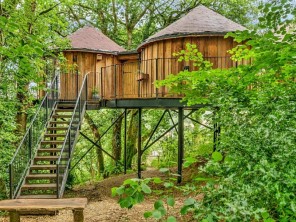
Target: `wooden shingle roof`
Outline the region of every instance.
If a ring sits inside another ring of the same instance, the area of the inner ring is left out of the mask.
[[[105,35],[98,29],[90,26],[86,26],[84,27],[79,29],[67,37],[70,39],[72,48],[69,50],[76,51],[90,51],[104,53],[115,53],[123,51],[125,51],[125,49],[120,46]]]
[[[200,5],[189,12],[189,13],[173,23],[145,40],[139,47],[140,48],[149,43],[154,42],[160,40],[180,37],[187,36],[207,35],[211,36],[215,35],[217,36],[222,35],[223,37],[226,33],[239,30],[241,31],[247,29],[239,24],[204,6]]]

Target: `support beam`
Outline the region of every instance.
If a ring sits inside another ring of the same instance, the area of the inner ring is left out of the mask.
[[[87,136],[83,133],[80,133],[81,135],[95,146],[101,150],[107,155],[111,158],[117,163],[118,163],[123,166],[123,164],[119,161],[117,160],[110,154],[100,146],[94,142]]]
[[[167,110],[165,110],[162,115],[160,119],[150,135],[150,136],[145,145],[142,152],[143,153],[145,152],[148,145],[153,136],[158,128],[160,124],[166,113],[167,112],[169,111]]]
[[[183,108],[179,108],[178,111],[179,111],[178,116],[178,176],[179,174],[177,182],[180,183],[182,180],[182,167],[184,155],[184,112]]]
[[[154,144],[158,141],[169,132],[175,127],[179,124],[177,123],[176,123],[167,130],[156,139],[148,145],[145,146],[145,150],[144,148],[142,152],[143,153],[148,149]],[[184,115],[184,119],[188,118],[191,114],[195,112],[197,110],[192,110],[190,113],[185,116]]]
[[[125,109],[124,120],[124,174],[126,174],[127,170],[127,109]]]
[[[203,126],[208,129],[213,130],[213,128],[202,123],[197,120],[194,119],[190,117],[187,117],[188,119],[202,126]],[[175,110],[172,111],[177,113],[177,111],[173,111]]]
[[[214,144],[213,151],[216,151],[219,144],[219,140],[221,129],[218,123],[215,123],[214,126],[214,135],[213,140]]]
[[[112,123],[108,128],[101,136],[99,139],[94,142],[92,140],[88,140],[93,144],[84,154],[73,166],[74,167],[71,167],[70,171],[77,166],[80,161],[95,147],[98,147],[98,144],[107,133],[115,124],[122,116],[126,112],[121,113],[116,120],[112,122]],[[81,131],[80,134],[82,135]],[[128,112],[129,114],[129,111]],[[104,150],[103,151],[104,153]]]
[[[175,124],[175,123],[172,116],[170,111],[168,112],[169,114],[169,116],[173,124],[174,126]],[[178,134],[178,131],[176,127],[174,127],[177,134]]]
[[[138,110],[138,178],[141,179],[141,164],[142,148],[142,122],[141,124],[142,120],[142,110],[140,107]]]

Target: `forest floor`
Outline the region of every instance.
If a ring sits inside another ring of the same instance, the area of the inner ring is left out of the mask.
[[[158,197],[155,194],[148,197],[141,203],[136,205],[131,209],[122,209],[117,202],[117,197],[111,197],[111,188],[120,186],[125,179],[138,177],[136,173],[129,174],[114,176],[92,184],[86,184],[75,187],[71,190],[66,191],[64,198],[79,197],[85,197],[89,200],[87,206],[84,212],[85,222],[122,222],[127,221],[131,222],[148,221],[156,221],[152,219],[145,220],[143,215],[145,211],[153,210],[153,206]],[[51,216],[46,215],[44,216],[21,216],[21,222],[71,222],[73,217],[72,211],[68,210],[61,210],[57,215]],[[182,194],[177,192],[178,193],[174,193],[176,203],[174,208],[169,210],[169,215],[174,215],[177,219],[177,221],[188,221],[188,218],[181,217],[179,212],[185,198]],[[149,170],[145,171],[142,171],[142,177],[144,178],[159,177],[164,178],[165,175],[157,170]],[[184,180],[190,179],[193,173],[191,171],[183,172]],[[4,217],[0,217],[0,222],[8,222],[9,220],[8,216]],[[198,196],[194,198],[199,199],[203,197]]]

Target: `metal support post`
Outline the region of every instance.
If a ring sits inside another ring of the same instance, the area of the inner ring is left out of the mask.
[[[184,112],[183,108],[179,108],[178,111],[179,111],[178,114],[178,176],[179,174],[177,182],[180,183],[182,180],[182,168],[184,153]]]
[[[10,187],[10,199],[13,199],[13,192],[14,194],[13,187],[13,174],[12,165],[10,162],[9,167],[9,179],[10,185],[9,183]]]
[[[101,67],[100,79],[101,83],[100,81],[101,95],[101,99],[103,99],[103,94],[104,96],[103,92],[104,94],[103,89],[103,67]]]
[[[216,151],[219,144],[219,140],[221,129],[218,123],[215,123],[214,126],[214,139],[213,137],[214,142],[213,140],[214,144],[213,151]]]
[[[138,110],[138,178],[141,179],[141,162],[142,150],[141,146],[142,140],[141,142],[142,138],[141,138],[142,136],[142,132],[140,131],[142,131],[141,127],[142,123],[141,125],[142,115],[142,110],[140,107]]]
[[[32,129],[33,125],[32,125],[29,130],[29,136],[28,134],[29,138],[28,144],[29,142],[28,146],[29,150],[28,157],[30,161],[32,157]]]
[[[124,174],[126,174],[127,170],[127,109],[125,109],[124,120]]]
[[[157,81],[159,77],[158,76],[158,59],[154,60],[156,61],[156,66],[155,64],[156,70],[156,79]],[[158,94],[159,92],[158,88],[156,88],[156,98],[158,98]]]
[[[116,66],[118,65],[114,65],[114,70],[115,68],[114,73],[114,85],[115,83],[114,88],[114,98],[117,98],[117,67]]]

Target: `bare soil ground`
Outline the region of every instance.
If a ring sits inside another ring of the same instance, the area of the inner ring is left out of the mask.
[[[93,184],[89,184],[77,187],[72,190],[67,191],[64,196],[65,198],[76,197],[87,197],[88,201],[88,205],[84,211],[85,222],[122,222],[127,221],[131,222],[146,221],[156,221],[152,219],[144,220],[143,213],[150,210],[153,210],[153,205],[157,197],[153,196],[146,198],[144,202],[135,206],[131,210],[121,208],[117,202],[117,198],[111,197],[111,187],[120,186],[123,182],[125,180],[129,178],[135,178],[138,176],[134,173],[132,174],[115,176]],[[69,222],[73,221],[73,215],[71,211],[67,210],[64,210],[53,216],[44,215],[42,216],[21,216],[21,222]],[[185,197],[178,193],[175,195],[176,203],[174,208],[169,210],[170,215],[174,215],[180,221],[189,221],[188,218],[181,218],[179,212],[180,207],[182,204]],[[164,177],[164,175],[157,170],[142,171],[143,178],[158,177]],[[0,217],[0,222],[8,222],[9,220],[8,216]],[[191,172],[187,172],[185,175],[186,178],[191,177]]]

